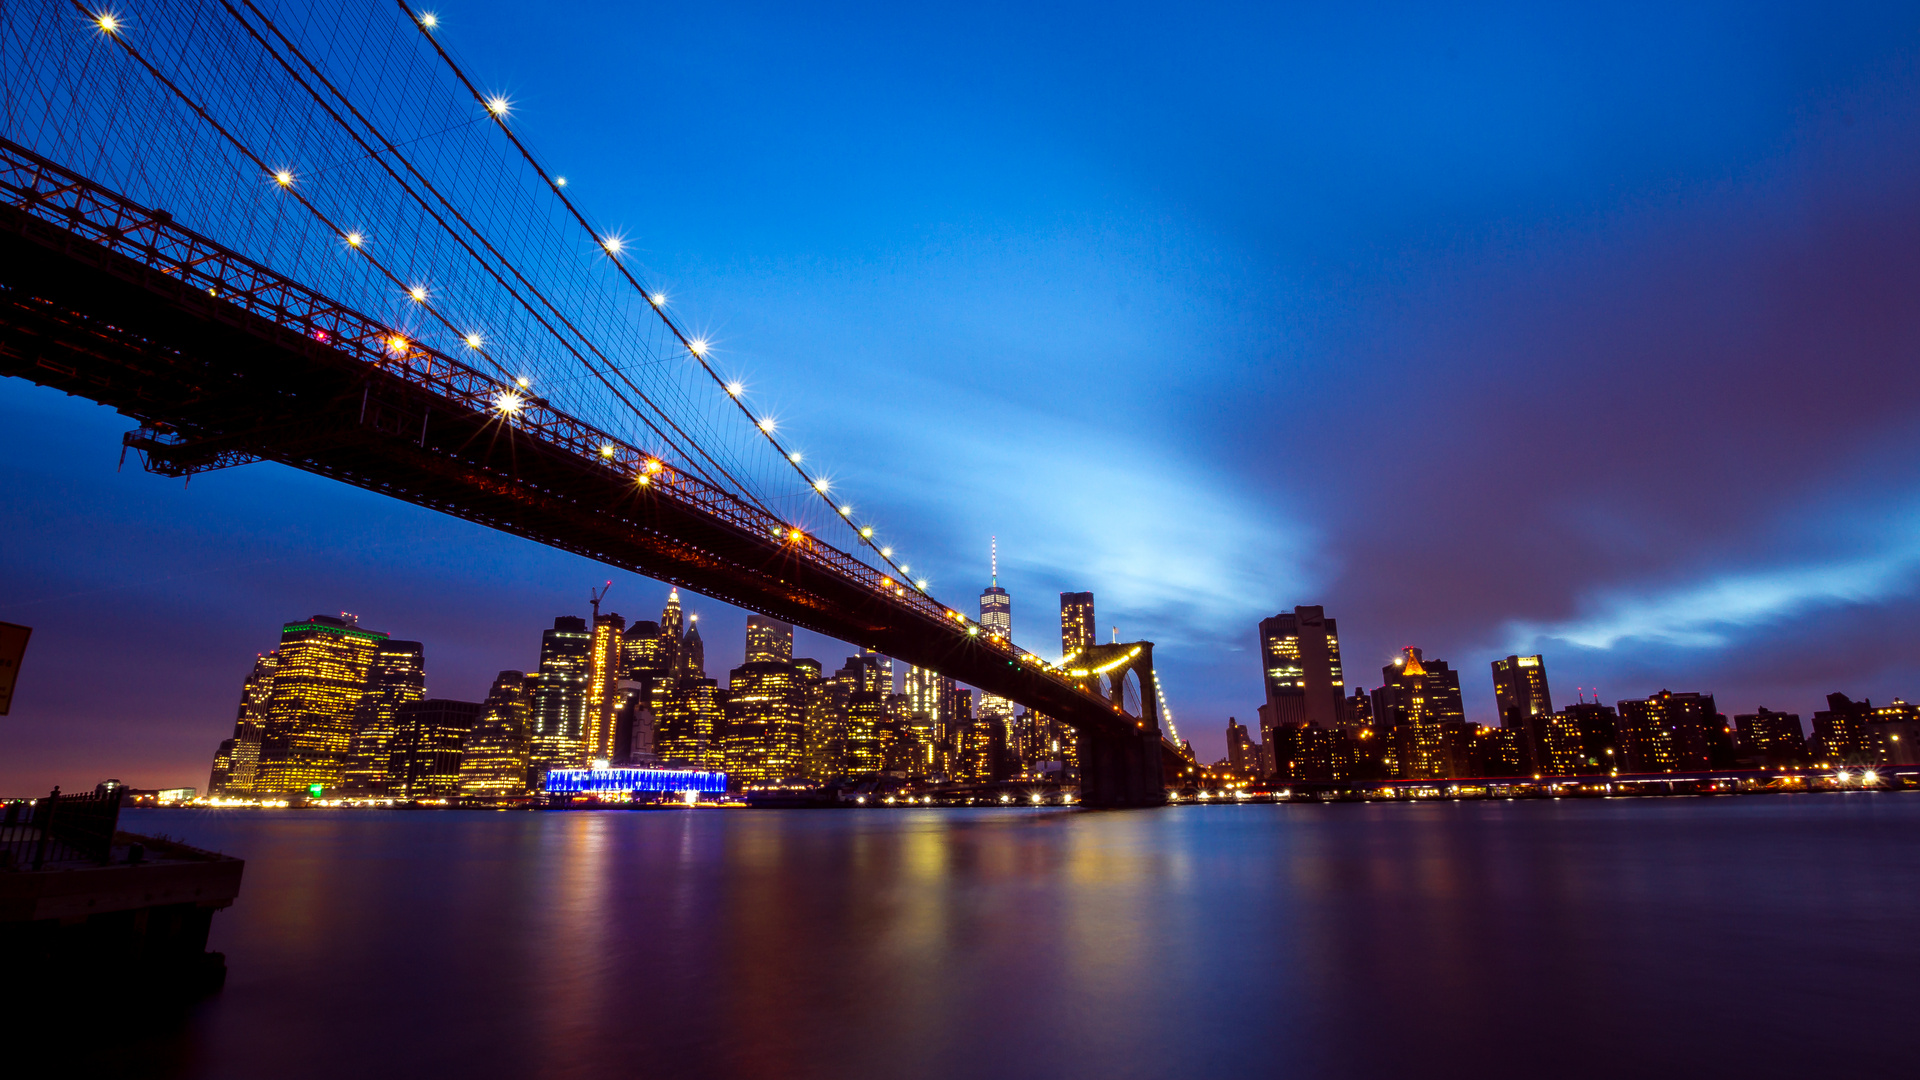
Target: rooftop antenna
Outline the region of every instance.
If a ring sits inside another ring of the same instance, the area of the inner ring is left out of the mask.
[[[599,611],[600,603],[610,590],[612,582],[608,580],[604,586],[596,590],[590,590],[590,602],[595,623],[599,622]]]
[[[997,536],[990,536],[991,550],[991,585],[997,588]]]

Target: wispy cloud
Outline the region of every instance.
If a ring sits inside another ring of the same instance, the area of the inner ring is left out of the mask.
[[[1664,643],[1683,647],[1714,648],[1729,644],[1739,629],[1767,624],[1816,608],[1878,601],[1910,590],[1920,569],[1920,551],[1906,550],[1893,554],[1822,564],[1724,575],[1666,591],[1614,591],[1596,596],[1588,605],[1590,614],[1557,623],[1517,622],[1509,625],[1509,641],[1515,649],[1529,649],[1545,639],[1596,649],[1609,650],[1624,642]]]
[[[1129,436],[1123,453],[1101,453],[1101,435],[1060,418],[992,402],[952,401],[958,411],[995,414],[999,423],[978,429],[928,431],[903,424],[889,433],[896,441],[933,444],[899,456],[923,465],[887,476],[884,499],[924,522],[939,521],[947,535],[999,533],[1003,577],[1097,592],[1103,625],[1122,612],[1142,624],[1121,633],[1150,633],[1161,641],[1217,641],[1221,628],[1247,625],[1249,613],[1313,587],[1327,575],[1319,560],[1319,539],[1282,505],[1260,501],[1204,462],[1137,433]],[[1016,637],[1043,646],[1047,636],[1035,628],[1051,620],[1037,596],[1028,596],[1024,620],[1016,611]],[[935,592],[944,595],[958,587],[949,566],[946,590],[936,576]],[[928,505],[928,492],[938,492],[938,507]]]

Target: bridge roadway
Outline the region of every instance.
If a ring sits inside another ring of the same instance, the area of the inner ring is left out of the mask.
[[[174,476],[263,458],[316,473],[674,584],[942,673],[1065,722],[1078,732],[1084,805],[1100,807],[1160,805],[1177,752],[1162,737],[1149,693],[1137,718],[899,582],[734,496],[672,469],[507,383],[446,357],[235,253],[4,139],[0,139],[0,371],[107,405],[143,424],[128,440],[153,470]]]

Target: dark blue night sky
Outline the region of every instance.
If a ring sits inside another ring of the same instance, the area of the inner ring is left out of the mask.
[[[603,220],[622,226],[648,269],[809,453],[888,526],[946,604],[972,609],[996,534],[1020,642],[1057,654],[1057,592],[1094,590],[1103,626],[1154,640],[1179,728],[1211,760],[1228,714],[1249,720],[1261,695],[1253,633],[1261,616],[1315,602],[1340,620],[1349,680],[1372,686],[1396,647],[1413,644],[1464,669],[1469,719],[1493,723],[1488,660],[1515,650],[1545,652],[1558,703],[1595,686],[1608,701],[1669,688],[1715,692],[1723,711],[1810,710],[1833,689],[1877,700],[1920,692],[1920,199],[1920,9],[1907,5],[1423,6],[897,6],[494,4],[459,0],[437,6],[446,42],[516,106],[516,121]],[[271,464],[171,481],[116,466],[124,417],[14,379],[0,384],[0,447],[7,473],[0,618],[36,627],[12,717],[0,721],[0,792],[22,793],[117,775],[138,786],[202,785],[252,659],[290,618],[347,610],[374,628],[426,642],[431,694],[478,700],[496,670],[534,664],[539,631],[611,575],[613,608],[652,618],[664,586]],[[697,598],[714,675],[738,661],[743,615]],[[835,667],[848,647],[802,635],[801,649]]]

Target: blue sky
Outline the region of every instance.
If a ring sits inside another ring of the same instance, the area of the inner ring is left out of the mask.
[[[1901,5],[1485,6],[1046,6],[514,5],[439,3],[442,33],[600,219],[623,228],[651,276],[837,485],[883,520],[947,604],[969,605],[985,582],[987,537],[998,535],[1019,638],[1037,649],[1053,643],[1058,591],[1092,589],[1104,624],[1154,641],[1181,732],[1214,757],[1227,715],[1249,719],[1260,697],[1253,626],[1274,611],[1319,602],[1340,620],[1350,679],[1367,683],[1401,644],[1462,668],[1470,717],[1491,723],[1490,658],[1544,650],[1558,699],[1595,686],[1608,701],[1668,688],[1716,692],[1724,710],[1811,709],[1832,689],[1880,699],[1919,691],[1920,467],[1914,454],[1920,334],[1920,10]],[[38,628],[13,716],[0,724],[0,783],[20,791],[122,771],[133,783],[201,783],[253,653],[272,647],[280,621],[338,609],[426,645],[433,693],[477,699],[495,670],[533,664],[539,629],[613,575],[615,608],[652,614],[664,587],[270,465],[175,481],[114,469],[124,419],[11,379],[0,385],[0,443],[12,474],[0,618]],[[733,662],[743,617],[707,602],[712,668]],[[831,666],[845,648],[802,641]]]

